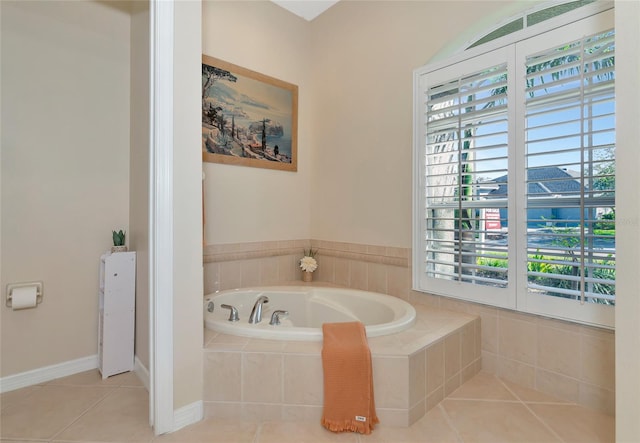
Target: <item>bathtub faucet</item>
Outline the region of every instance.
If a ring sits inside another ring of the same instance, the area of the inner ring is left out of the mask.
[[[249,318],[249,323],[254,324],[259,323],[262,319],[262,305],[269,302],[268,297],[264,296],[260,296],[255,303]]]

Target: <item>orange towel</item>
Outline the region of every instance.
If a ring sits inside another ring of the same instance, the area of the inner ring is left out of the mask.
[[[321,424],[330,431],[337,432],[353,431],[369,435],[375,424],[379,422],[375,409],[373,390],[371,355],[368,345],[364,325],[359,322],[347,322],[345,323],[323,323],[323,342],[322,355],[324,378],[324,404]]]

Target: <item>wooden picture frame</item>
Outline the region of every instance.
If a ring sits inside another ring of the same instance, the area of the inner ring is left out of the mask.
[[[211,162],[297,172],[297,142],[298,86],[232,64],[203,54],[202,59],[202,138],[203,162]]]

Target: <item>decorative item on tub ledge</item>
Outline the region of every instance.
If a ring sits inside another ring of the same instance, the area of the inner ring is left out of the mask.
[[[117,231],[113,230],[113,242],[114,246],[110,249],[112,253],[117,252],[127,252],[127,247],[125,244],[125,239],[126,233],[122,230]]]
[[[313,272],[317,269],[318,265],[317,261],[315,257],[318,251],[311,248],[308,250],[303,250],[304,255],[300,262],[300,267],[302,270],[302,280],[305,282],[311,282],[313,278]]]

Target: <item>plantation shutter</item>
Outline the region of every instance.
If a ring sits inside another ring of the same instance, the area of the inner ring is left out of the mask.
[[[447,69],[428,74],[423,80],[423,138],[425,145],[423,164],[424,231],[423,274],[431,291],[438,293],[453,282],[475,285],[474,295],[483,290],[496,303],[496,290],[507,288],[509,283],[508,254],[509,246],[508,190],[507,184],[509,135],[508,126],[508,78],[506,57],[507,51],[499,51],[504,60],[496,64],[496,57],[483,57],[469,61],[465,75],[448,76]]]
[[[526,57],[525,123],[527,286],[530,295],[556,297],[587,303],[614,304],[615,294],[615,154],[614,31],[610,30],[591,35]]]
[[[416,71],[414,113],[415,120],[413,289],[583,323],[609,327],[614,325],[615,281],[615,76],[614,11],[609,9],[536,33],[500,47],[497,41],[493,48],[448,61]]]

